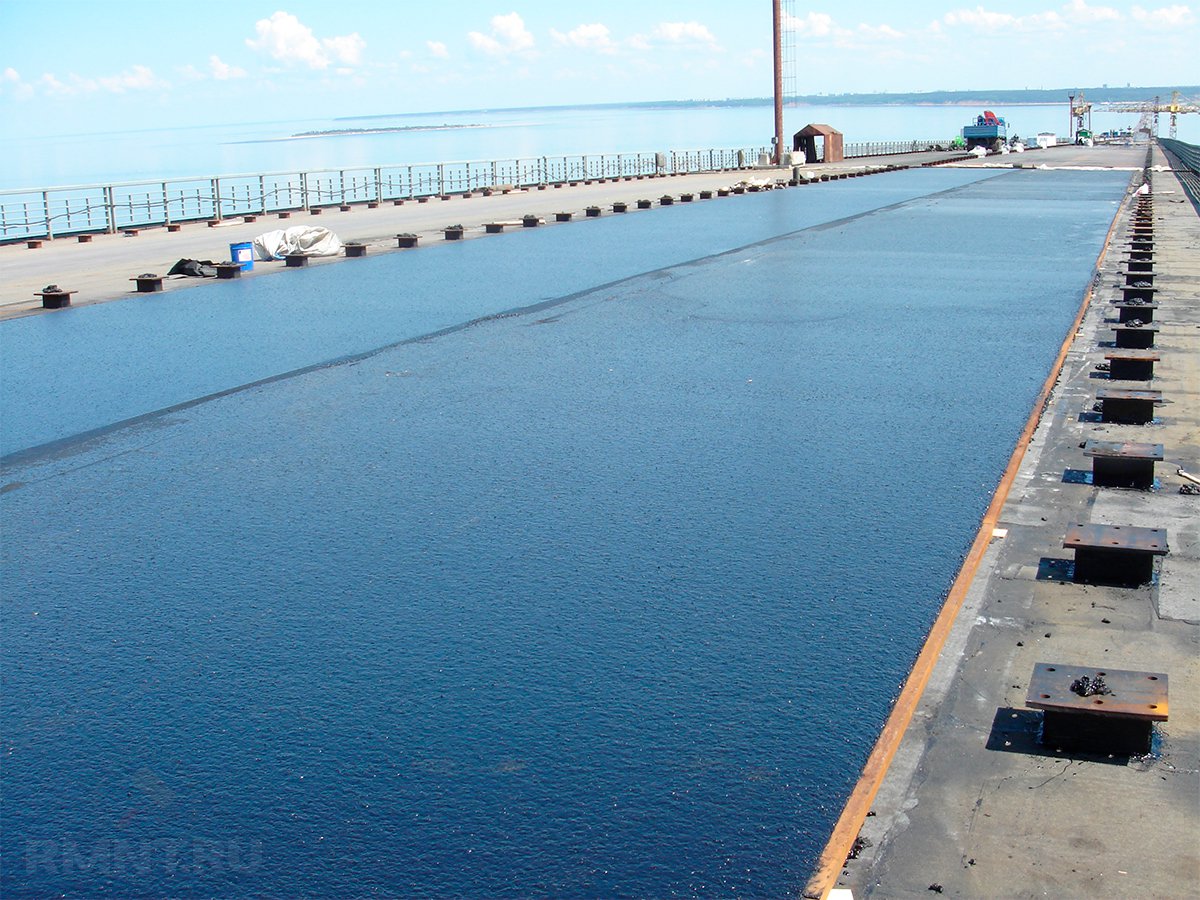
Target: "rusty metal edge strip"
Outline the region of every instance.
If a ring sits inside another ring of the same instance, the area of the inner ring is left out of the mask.
[[[801,896],[805,900],[824,900],[833,889],[925,689],[975,576],[1027,449],[1093,298],[1095,278],[1086,291],[1074,321],[1062,343],[1060,350],[1036,400],[967,555],[872,751]],[[1094,273],[1102,267],[1117,226],[1136,194],[1127,189],[1127,195],[1114,216],[1094,268]]]

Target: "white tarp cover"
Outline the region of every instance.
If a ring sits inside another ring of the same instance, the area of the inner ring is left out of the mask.
[[[320,256],[336,256],[341,250],[343,245],[338,236],[327,228],[315,226],[294,226],[283,230],[275,230],[258,235],[253,241],[255,257],[259,259],[281,259],[289,255]]]

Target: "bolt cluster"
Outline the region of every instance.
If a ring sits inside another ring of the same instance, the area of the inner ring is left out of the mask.
[[[1080,696],[1085,697],[1099,695],[1107,695],[1112,693],[1101,676],[1098,676],[1093,679],[1087,676],[1083,676],[1073,681],[1070,686],[1070,690]]]

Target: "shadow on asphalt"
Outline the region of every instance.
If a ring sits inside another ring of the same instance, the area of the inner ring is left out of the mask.
[[[996,711],[985,749],[998,752],[1013,753],[1050,758],[1093,762],[1121,766],[1129,765],[1130,756],[1122,754],[1087,753],[1061,750],[1043,745],[1041,741],[1042,714],[1038,710],[1001,707]]]

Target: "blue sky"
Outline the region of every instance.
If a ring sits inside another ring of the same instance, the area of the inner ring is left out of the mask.
[[[180,0],[0,0],[0,129],[49,134],[227,122],[526,105],[765,96],[771,92],[770,1],[609,0],[585,3],[541,0],[420,0],[313,2],[298,0],[187,2]],[[1167,85],[1194,83],[1199,79],[1200,7],[1174,3],[1009,2],[993,5],[945,2],[811,4],[793,0],[798,93],[1083,86],[1104,84]]]

